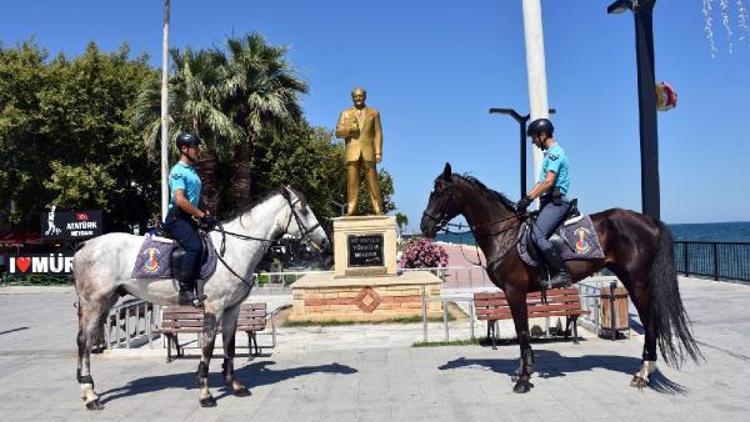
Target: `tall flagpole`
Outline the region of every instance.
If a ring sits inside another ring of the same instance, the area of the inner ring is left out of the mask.
[[[169,31],[170,9],[170,0],[164,0],[164,7],[163,33],[162,60],[161,103],[161,206],[162,220],[165,220],[168,209],[168,199],[169,195],[168,182],[168,145],[169,141],[168,96],[168,81],[169,77],[168,72],[169,67],[168,48]]]
[[[527,73],[531,121],[541,118],[549,118],[545,61],[543,29],[540,0],[522,0],[523,10],[525,42],[526,51]],[[539,148],[532,146],[533,162],[533,180],[539,183],[539,173],[541,168],[542,152]]]

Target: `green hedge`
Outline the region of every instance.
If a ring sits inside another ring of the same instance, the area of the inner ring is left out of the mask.
[[[51,285],[73,285],[74,281],[72,275],[31,274],[23,275],[2,273],[2,281],[4,285],[40,285],[44,286]]]

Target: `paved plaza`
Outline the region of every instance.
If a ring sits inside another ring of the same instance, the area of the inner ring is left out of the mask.
[[[4,420],[128,420],[169,420],[192,421],[232,420],[283,421],[365,421],[608,420],[742,421],[750,418],[750,313],[750,286],[691,279],[682,279],[680,288],[707,362],[700,366],[688,365],[681,371],[663,367],[652,381],[652,388],[640,392],[628,386],[632,373],[638,370],[642,336],[613,342],[588,335],[578,346],[570,342],[540,342],[535,344],[538,374],[532,379],[535,387],[528,395],[514,395],[509,374],[517,366],[518,346],[506,344],[496,350],[480,346],[413,348],[410,343],[423,337],[420,323],[403,326],[384,325],[279,329],[279,343],[272,355],[249,362],[243,357],[236,360],[238,375],[253,391],[250,397],[236,398],[221,387],[221,358],[213,360],[211,381],[218,408],[200,409],[194,375],[198,360],[185,358],[166,365],[163,356],[94,355],[92,368],[97,390],[106,409],[95,413],[84,410],[75,379],[75,296],[71,289],[0,288],[0,412]]]

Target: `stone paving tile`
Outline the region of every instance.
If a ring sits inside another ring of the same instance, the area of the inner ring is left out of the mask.
[[[567,342],[534,343],[538,372],[532,380],[535,386],[530,395],[513,394],[510,374],[518,365],[518,346],[505,344],[495,351],[488,347],[470,346],[429,348],[410,348],[412,341],[421,339],[421,325],[395,326],[389,325],[280,329],[279,346],[270,357],[235,361],[238,375],[254,393],[248,398],[236,398],[221,387],[220,358],[212,362],[210,382],[219,407],[212,409],[200,409],[194,375],[198,360],[188,358],[166,365],[161,357],[93,356],[93,376],[106,408],[103,412],[84,411],[75,380],[75,294],[69,289],[51,293],[9,294],[0,289],[0,397],[0,412],[4,420],[189,421],[255,420],[270,421],[429,421],[546,420],[563,421],[586,420],[676,420],[681,422],[697,420],[744,421],[750,413],[750,319],[746,311],[750,298],[750,287],[684,278],[680,287],[699,342],[708,361],[699,366],[688,364],[680,372],[661,364],[652,388],[640,392],[628,386],[631,375],[638,369],[643,337],[613,342],[589,337],[578,345]],[[439,325],[430,325],[430,335],[442,336]]]

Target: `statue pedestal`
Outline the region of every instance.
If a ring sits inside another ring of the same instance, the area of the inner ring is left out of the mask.
[[[396,230],[395,217],[385,216],[360,216],[356,217],[342,217],[334,219],[334,274],[315,274],[302,277],[292,285],[293,299],[293,310],[289,318],[292,321],[384,321],[422,316],[424,300],[429,318],[442,316],[442,304],[440,298],[441,279],[428,272],[408,272],[401,275],[396,275]]]

